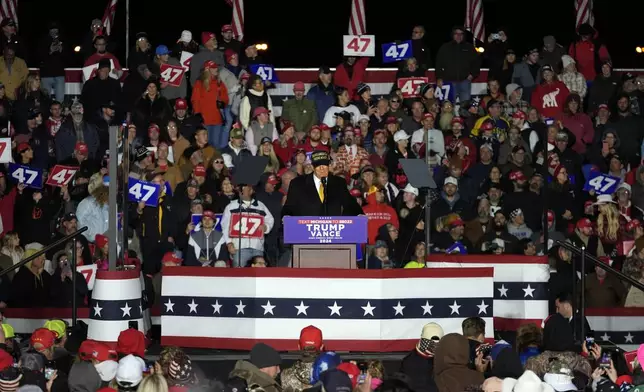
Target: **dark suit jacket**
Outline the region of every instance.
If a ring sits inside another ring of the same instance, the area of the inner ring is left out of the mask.
[[[313,178],[313,174],[300,176],[292,180],[290,184],[285,205],[282,210],[282,216],[355,216],[364,214],[362,209],[355,199],[349,193],[346,183],[343,178],[337,176],[329,175],[327,182],[327,213],[324,215],[324,206],[320,200],[316,186]]]

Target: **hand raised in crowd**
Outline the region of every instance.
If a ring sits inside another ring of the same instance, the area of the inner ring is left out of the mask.
[[[21,183],[17,185],[17,189],[19,194],[22,194],[25,188],[26,188],[26,184],[22,183]]]
[[[191,232],[193,232],[195,228],[195,224],[193,222],[189,222],[187,226],[185,232],[188,236]]]
[[[137,212],[138,214],[142,214],[144,209],[146,206],[144,201],[140,201],[137,206]]]
[[[476,356],[475,363],[476,368],[479,372],[483,373],[487,370],[489,363],[489,357],[484,359],[483,355],[483,351],[479,351]]]

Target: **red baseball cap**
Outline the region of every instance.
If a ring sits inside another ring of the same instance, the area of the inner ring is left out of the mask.
[[[202,219],[207,217],[214,220],[215,219],[215,215],[213,211],[209,210],[205,210],[202,215]]]
[[[350,190],[350,195],[354,197],[361,197],[362,193],[359,189],[354,188]]]
[[[268,178],[267,183],[272,185],[276,185],[280,183],[280,179],[275,175],[270,175]]]
[[[18,153],[21,153],[27,150],[31,149],[31,147],[29,143],[24,142],[19,144],[18,143],[17,149],[16,149]]]
[[[124,356],[131,354],[144,358],[145,356],[145,335],[140,331],[136,329],[132,328],[128,328],[120,333],[118,337],[117,342],[116,351]]]
[[[456,123],[458,123],[462,125],[464,125],[464,121],[462,117],[454,117],[451,122],[452,125]]]
[[[293,91],[305,91],[305,85],[303,82],[299,81],[298,81],[294,84]]]
[[[359,376],[360,374],[360,370],[356,364],[349,362],[344,362],[340,364],[335,368],[344,372],[348,375],[350,379],[352,384],[352,388],[355,389],[357,385]]]
[[[604,104],[600,104],[597,109],[597,111],[604,109],[608,111],[610,111],[610,109],[608,105]]]
[[[548,222],[553,222],[555,218],[554,212],[552,210],[548,210],[547,214],[547,218]]]
[[[211,60],[206,60],[208,61],[204,62],[204,69],[217,69],[218,67],[217,63]]]
[[[592,228],[592,222],[587,218],[583,218],[576,222],[576,228],[580,229],[585,228]]]
[[[230,24],[225,24],[221,27],[221,31],[222,33],[227,32],[232,32],[233,30],[232,25]]]
[[[512,118],[520,119],[525,120],[527,117],[526,113],[520,110],[513,113]]]
[[[198,177],[205,177],[206,175],[206,169],[204,165],[200,164],[197,164],[193,169],[193,174]]]
[[[264,107],[260,107],[262,106],[255,108],[253,112],[253,118],[254,118],[262,114],[269,114],[269,110]]]
[[[522,171],[517,170],[512,172],[511,171],[509,178],[513,181],[517,181],[526,180],[526,176],[525,175]]]
[[[99,362],[110,360],[117,361],[118,359],[118,355],[116,351],[110,348],[107,344],[100,342],[94,342],[93,347],[92,355],[91,357]]]
[[[148,128],[148,135],[149,135],[153,132],[155,132],[160,133],[160,129],[158,125],[154,123],[151,123]]]
[[[75,146],[75,151],[80,153],[84,155],[87,155],[88,153],[88,146],[86,143],[82,142],[77,142]]]
[[[397,118],[393,116],[386,117],[385,124],[396,124],[398,123],[398,119]]]
[[[374,137],[380,134],[385,135],[386,137],[386,132],[384,130],[380,129],[379,129],[374,132]]]
[[[94,350],[94,346],[98,343],[96,341],[90,340],[86,340],[81,343],[81,344],[78,350],[78,354],[81,360],[88,361],[92,359]]]
[[[52,331],[46,328],[38,328],[32,333],[30,341],[31,344],[36,350],[41,351],[50,348],[55,344],[56,334]],[[39,349],[36,345],[40,345]]]
[[[422,118],[423,120],[426,119],[430,118],[434,120],[435,118],[434,114],[430,112],[426,112],[428,113],[424,113]]]
[[[210,40],[214,38],[215,38],[215,34],[211,32],[202,32],[201,37],[202,44],[204,44],[204,45]]]
[[[300,348],[303,349],[307,347],[312,347],[317,351],[321,350],[323,343],[323,338],[322,331],[318,328],[314,326],[310,325],[301,330],[299,341]]]
[[[175,105],[174,106],[175,110],[186,110],[188,107],[187,101],[185,99],[181,98],[180,98],[175,101]]]
[[[177,256],[175,252],[166,252],[162,258],[162,263],[169,262],[180,264],[181,264],[183,260],[179,257]]]

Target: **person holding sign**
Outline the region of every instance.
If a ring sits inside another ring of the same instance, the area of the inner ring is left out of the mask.
[[[211,210],[205,210],[202,215],[200,230],[194,230],[190,233],[188,241],[188,247],[185,253],[185,266],[214,266],[214,263],[219,260],[227,260],[227,248],[223,246],[225,243],[224,235],[215,229],[216,216]]]
[[[241,190],[240,195],[240,199],[235,200],[231,200],[224,210],[222,217],[221,224],[224,241],[227,245],[228,252],[233,256],[233,267],[241,267],[245,266],[248,260],[255,256],[263,256],[264,252],[264,236],[272,230],[274,222],[273,216],[265,204],[259,201],[254,198],[254,189],[252,185],[240,184]]]
[[[218,65],[214,61],[210,60],[203,64],[203,71],[199,79],[194,85],[191,99],[195,113],[199,113],[203,116],[204,122],[208,130],[208,140],[220,149],[226,146],[228,141],[228,133],[224,131],[223,126],[224,120],[221,112],[229,103],[228,91],[226,85],[220,81]]]
[[[153,172],[146,175],[146,180],[151,183],[160,187],[158,206],[148,206],[144,200],[139,201],[135,206],[133,213],[129,215],[131,220],[130,224],[134,226],[137,234],[140,240],[141,249],[143,257],[143,265],[144,273],[152,275],[160,271],[160,261],[153,258],[157,248],[160,244],[169,242],[174,244],[174,239],[178,225],[176,221],[176,216],[171,208],[171,199],[165,195],[165,182],[162,173]]]
[[[161,87],[161,95],[168,100],[175,100],[179,98],[185,98],[187,93],[187,83],[185,75],[185,69],[182,68],[180,62],[177,58],[170,57],[170,51],[166,45],[159,45],[155,50],[155,54],[154,59],[149,66],[152,73],[160,76],[162,80]],[[161,69],[164,65],[173,66],[164,70]],[[176,83],[176,79],[178,79],[178,86]]]
[[[442,45],[437,54],[436,61],[436,75],[438,87],[442,87],[444,82],[448,82],[452,83],[455,91],[455,99],[458,98],[460,102],[470,100],[471,94],[471,83],[480,73],[480,58],[472,43],[465,41],[465,31],[463,27],[457,26],[452,29],[452,41],[446,43]]]

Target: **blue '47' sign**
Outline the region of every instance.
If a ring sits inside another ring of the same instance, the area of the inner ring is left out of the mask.
[[[266,82],[278,82],[278,79],[272,65],[264,64],[254,64],[250,66],[251,72],[259,76]]]
[[[597,171],[592,171],[589,175],[586,183],[584,186],[583,190],[586,191],[594,190],[596,194],[602,195],[603,194],[611,194],[615,192],[621,182],[621,179],[610,175],[601,173]]]
[[[128,192],[129,200],[135,202],[144,202],[146,206],[150,206],[154,207],[158,206],[160,194],[160,185],[135,179],[130,177],[128,180]]]
[[[406,41],[382,44],[383,63],[388,63],[395,62],[409,58],[413,56],[412,45],[411,39]]]
[[[43,171],[40,169],[31,168],[30,166],[15,164],[17,163],[10,163],[8,168],[10,177],[15,180],[19,184],[23,184],[31,188],[41,189],[43,186]]]

